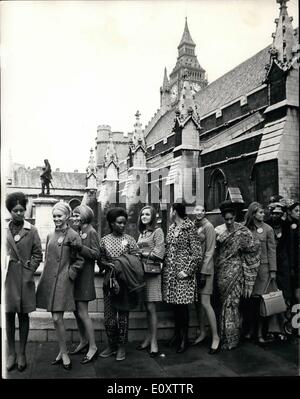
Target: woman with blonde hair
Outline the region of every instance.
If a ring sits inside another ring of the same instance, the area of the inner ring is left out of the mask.
[[[138,221],[138,227],[140,234],[137,243],[141,252],[142,260],[145,261],[148,259],[160,262],[163,260],[165,252],[164,234],[161,228],[156,225],[156,210],[153,206],[147,205],[141,209]],[[145,340],[136,348],[139,350],[144,350],[150,348],[150,356],[154,357],[158,355],[157,333],[157,322],[156,303],[162,301],[161,282],[161,274],[145,274],[146,292],[145,304],[146,306],[149,332]]]
[[[71,228],[68,223],[72,211],[69,205],[63,202],[58,202],[52,209],[53,220],[55,225],[55,231],[47,236],[44,268],[37,288],[37,307],[45,309],[51,312],[56,332],[60,350],[58,355],[51,365],[62,364],[65,370],[70,370],[72,366],[68,353],[66,343],[66,335],[63,317],[65,311],[74,311],[76,308],[74,294],[74,284],[77,277],[84,264],[84,260],[79,252],[82,247],[81,239],[78,233]]]
[[[73,211],[72,220],[73,218],[73,227],[78,231],[82,241],[82,245],[79,251],[81,256],[84,258],[84,265],[77,278],[75,281],[75,288],[74,292],[76,311],[74,312],[79,330],[80,342],[76,349],[69,354],[73,355],[88,350],[81,362],[83,364],[90,362],[97,357],[98,353],[97,347],[95,341],[94,331],[92,321],[88,312],[88,307],[89,301],[95,300],[96,296],[94,278],[94,271],[95,261],[98,260],[100,253],[100,245],[98,235],[97,233],[91,224],[94,218],[94,214],[91,208],[86,205],[81,205],[76,207]]]

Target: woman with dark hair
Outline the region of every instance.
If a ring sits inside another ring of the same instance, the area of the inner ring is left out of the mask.
[[[276,246],[274,232],[271,226],[265,223],[264,222],[264,208],[257,202],[252,202],[249,206],[245,218],[245,225],[251,232],[254,238],[260,242],[261,248],[261,257],[259,266],[252,293],[252,315],[250,312],[250,318],[249,322],[250,326],[250,331],[246,337],[251,337],[255,335],[259,344],[264,344],[268,342],[264,337],[263,330],[263,326],[268,322],[268,318],[264,318],[259,315],[259,308],[261,297],[264,293],[270,281],[276,279],[277,262],[276,261]]]
[[[6,207],[11,215],[11,220],[8,225],[6,238],[7,252],[7,261],[6,274],[4,284],[6,323],[6,329],[8,349],[7,360],[7,371],[12,370],[17,365],[18,370],[22,372],[27,367],[26,357],[25,353],[29,330],[29,313],[36,309],[34,273],[42,260],[42,251],[40,239],[37,229],[25,220],[25,215],[27,200],[23,192],[16,192],[8,195],[6,199]],[[15,316],[18,313],[20,342],[18,356],[16,355],[15,342]]]
[[[98,356],[98,352],[95,340],[93,325],[88,312],[88,307],[89,301],[95,300],[96,296],[94,278],[94,271],[95,261],[98,260],[100,253],[100,247],[98,235],[97,233],[91,224],[94,218],[94,214],[91,208],[86,205],[79,205],[73,211],[73,227],[78,231],[82,241],[82,246],[79,251],[84,260],[84,264],[83,268],[75,281],[74,294],[75,299],[76,311],[74,312],[79,330],[80,342],[76,349],[69,354],[73,355],[88,350],[81,362],[83,364],[90,362]]]
[[[259,243],[254,241],[253,237],[249,229],[235,221],[236,212],[232,203],[227,200],[220,205],[220,210],[225,223],[215,228],[216,234],[216,277],[221,303],[220,326],[219,330],[222,349],[233,349],[238,345],[240,337],[240,315],[239,310],[240,300],[242,296],[249,298],[252,292],[260,260]]]
[[[81,239],[78,233],[71,228],[68,223],[72,211],[69,205],[63,202],[57,202],[52,209],[52,214],[55,227],[55,231],[47,236],[46,245],[45,262],[44,267],[37,289],[37,307],[51,311],[60,351],[57,357],[51,364],[53,365],[62,364],[64,369],[71,370],[72,366],[67,350],[65,326],[63,317],[65,311],[75,311],[74,288],[74,284],[76,279],[84,265],[84,260],[80,253],[82,246]]]
[[[196,229],[193,222],[187,218],[185,205],[181,203],[174,203],[171,207],[170,215],[172,222],[167,235],[166,242],[166,249],[165,262],[163,270],[163,299],[165,302],[173,305],[175,329],[174,335],[168,343],[169,346],[177,345],[177,353],[182,353],[188,348],[188,337],[189,315],[188,305],[194,302],[196,291],[196,279],[195,275],[198,263],[202,260],[202,251],[198,241]]]
[[[199,322],[200,334],[193,344],[194,345],[198,345],[206,338],[207,334],[205,330],[204,317],[206,314],[212,333],[212,344],[208,354],[214,354],[218,352],[220,340],[217,329],[217,324],[214,310],[211,304],[211,297],[213,292],[214,270],[214,260],[213,260],[216,242],[216,234],[213,226],[206,217],[205,207],[200,204],[195,206],[194,211],[195,218],[194,222],[202,250],[203,256],[202,261],[199,265],[196,276],[198,295],[198,302],[195,302]]]
[[[125,359],[126,355],[125,350],[125,346],[128,340],[129,311],[125,310],[117,310],[113,305],[109,290],[109,277],[111,268],[109,264],[119,257],[124,254],[137,254],[138,250],[137,244],[133,237],[124,233],[126,224],[128,217],[127,212],[122,208],[117,207],[109,210],[107,214],[107,221],[110,227],[111,233],[103,237],[100,241],[100,259],[99,264],[100,270],[105,270],[103,286],[104,304],[104,324],[108,340],[108,347],[100,353],[100,357],[106,358],[116,354],[116,360],[121,361]]]
[[[164,234],[161,228],[157,227],[156,222],[156,209],[152,206],[146,206],[141,209],[138,221],[138,226],[140,234],[137,243],[141,251],[141,255],[144,260],[149,259],[162,261],[165,253]],[[149,333],[145,340],[136,348],[139,350],[150,348],[150,356],[154,357],[158,355],[157,334],[157,324],[156,303],[162,301],[161,286],[161,275],[159,274],[155,275],[145,274],[146,292],[145,305],[146,305]]]

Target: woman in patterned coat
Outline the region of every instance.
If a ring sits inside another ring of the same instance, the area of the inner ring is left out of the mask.
[[[195,275],[198,264],[202,258],[202,251],[197,238],[197,232],[193,222],[187,218],[185,207],[183,203],[174,203],[171,207],[170,217],[173,222],[169,229],[166,240],[166,249],[165,262],[163,270],[163,300],[167,303],[172,304],[174,312],[175,331],[174,335],[169,342],[169,346],[177,345],[177,353],[182,353],[187,349],[188,343],[188,334],[189,314],[188,305],[194,302],[195,298],[196,284],[196,279]]]
[[[87,352],[81,362],[83,364],[90,362],[97,357],[98,353],[95,338],[93,324],[88,312],[88,302],[96,299],[94,276],[95,261],[100,257],[100,247],[98,235],[97,233],[91,224],[94,218],[94,214],[91,208],[86,205],[81,205],[76,207],[73,211],[72,220],[73,218],[73,227],[78,231],[82,241],[82,246],[80,250],[80,254],[84,259],[84,266],[75,281],[74,294],[75,299],[76,311],[74,312],[79,330],[80,342],[73,352],[69,352],[72,355],[86,351]]]
[[[74,286],[74,282],[84,265],[84,260],[79,251],[82,245],[80,235],[68,226],[68,221],[72,212],[70,206],[63,202],[58,202],[52,209],[53,220],[55,225],[55,231],[48,235],[46,243],[45,264],[37,289],[37,307],[45,309],[52,312],[52,316],[58,340],[60,352],[51,365],[62,364],[66,370],[71,370],[71,362],[68,353],[66,343],[66,335],[63,317],[65,311],[75,311]]]
[[[146,206],[141,209],[138,222],[138,226],[140,233],[137,243],[141,251],[142,259],[146,260],[147,258],[162,261],[165,253],[164,234],[161,228],[156,226],[156,209],[152,206]],[[156,303],[162,301],[161,284],[161,274],[145,274],[146,294],[145,305],[146,305],[149,333],[145,340],[136,348],[139,350],[143,350],[150,347],[150,356],[154,357],[158,355],[157,333],[157,322]]]
[[[7,364],[7,371],[12,370],[17,365],[18,370],[22,372],[27,366],[25,352],[29,330],[29,313],[36,309],[34,273],[42,260],[42,252],[40,239],[36,228],[24,220],[27,201],[27,199],[22,192],[16,192],[8,195],[6,201],[6,206],[11,215],[11,220],[8,225],[7,234],[7,266],[5,269],[6,274],[4,283],[5,287],[4,293],[5,297],[6,327],[8,349]],[[20,342],[18,358],[16,363],[15,334],[15,318],[18,313]]]

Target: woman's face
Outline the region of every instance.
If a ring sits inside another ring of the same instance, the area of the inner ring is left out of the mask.
[[[22,205],[18,204],[11,210],[12,220],[16,222],[22,222],[25,218],[25,209]]]
[[[144,225],[149,225],[151,222],[151,212],[149,208],[145,208],[147,209],[142,210],[141,216],[141,220]]]
[[[125,216],[120,216],[116,218],[115,223],[114,221],[111,225],[113,232],[114,232],[119,235],[122,235],[124,232],[127,220],[126,220]]]
[[[292,218],[296,220],[299,220],[299,216],[300,208],[298,204],[297,206],[290,211],[289,212],[289,213],[291,217]]]
[[[69,218],[69,216],[60,210],[59,209],[55,209],[53,212],[53,220],[56,228],[64,228],[66,225]]]
[[[196,219],[200,221],[201,220],[205,217],[205,211],[203,206],[202,205],[199,205],[195,206],[195,207],[193,212],[196,218]]]
[[[77,227],[81,227],[82,223],[82,221],[80,213],[74,212],[73,213],[72,217],[73,223],[73,225]]]
[[[264,214],[264,210],[262,208],[258,208],[256,212],[254,214],[254,219],[260,222],[262,222],[264,218],[265,212]]]
[[[224,215],[223,219],[224,218],[225,223],[226,227],[230,229],[232,226],[235,220],[235,216],[232,212],[228,212]]]

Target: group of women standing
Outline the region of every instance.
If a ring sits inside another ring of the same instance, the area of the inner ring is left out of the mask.
[[[226,201],[219,207],[225,223],[216,228],[206,219],[204,205],[197,205],[194,209],[194,221],[188,219],[184,203],[172,204],[170,213],[171,223],[165,240],[163,230],[156,224],[156,209],[148,205],[141,209],[137,224],[140,233],[137,241],[125,232],[128,215],[124,208],[111,208],[107,214],[107,221],[111,232],[100,239],[91,224],[94,216],[92,211],[87,205],[80,205],[72,211],[68,204],[59,201],[53,208],[52,213],[55,230],[47,236],[44,266],[36,291],[33,276],[42,259],[41,243],[36,228],[24,220],[27,200],[23,193],[17,192],[7,196],[6,205],[11,215],[7,236],[7,258],[5,286],[6,325],[8,350],[7,355],[7,371],[12,370],[16,365],[20,372],[27,367],[25,351],[29,328],[29,313],[39,307],[51,312],[59,346],[59,352],[52,365],[60,364],[68,371],[72,366],[70,356],[83,352],[82,365],[99,357],[106,358],[115,355],[117,362],[125,359],[132,294],[141,293],[147,313],[148,331],[143,341],[138,345],[137,350],[147,350],[152,358],[159,354],[157,336],[157,319],[156,304],[163,301],[171,305],[174,313],[174,334],[168,342],[168,346],[176,346],[177,353],[182,353],[188,348],[189,305],[195,304],[198,316],[200,333],[192,345],[200,345],[207,335],[205,316],[209,322],[212,338],[209,353],[214,354],[222,348],[231,349],[237,346],[240,338],[240,298],[245,297],[248,301],[248,320],[256,311],[255,297],[263,292],[269,279],[276,276],[276,245],[272,227],[263,222],[263,210],[259,204],[253,203],[249,206],[245,224],[236,223],[234,206]],[[96,298],[94,279],[95,261],[104,274],[103,289],[104,313],[104,323],[109,345],[99,355],[95,340],[93,325],[88,312],[88,303]],[[78,327],[80,342],[72,352],[67,350],[64,317],[66,311],[74,312]],[[137,270],[148,260],[163,263],[161,274],[145,274],[141,277]],[[15,347],[15,313],[19,317],[20,348],[17,356]],[[219,297],[220,309],[217,318],[211,301],[214,290]],[[122,299],[118,305],[110,289],[113,282],[116,295],[122,290]],[[263,340],[262,321],[258,318],[257,336]],[[249,335],[253,326],[250,321]],[[72,228],[69,222],[72,216]]]

